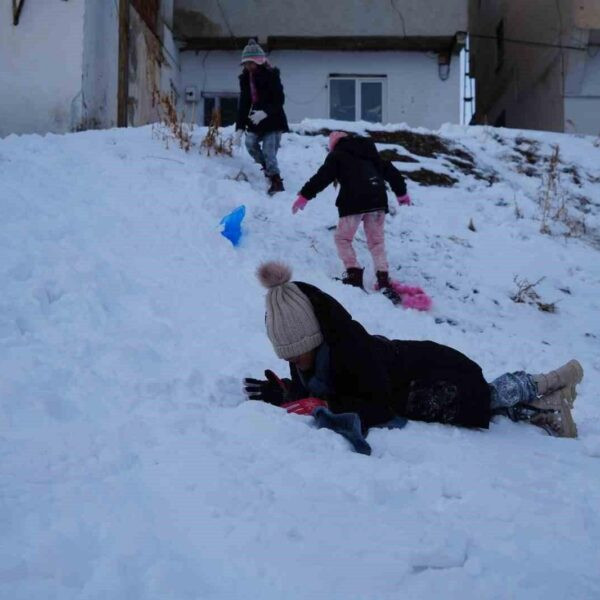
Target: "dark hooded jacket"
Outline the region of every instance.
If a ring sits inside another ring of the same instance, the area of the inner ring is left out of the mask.
[[[244,70],[239,76],[240,88],[240,98],[236,123],[236,130],[245,129],[258,135],[276,131],[285,132],[289,131],[287,119],[283,108],[285,97],[280,78],[279,70],[269,65],[260,65],[253,73],[253,77],[258,97],[258,102],[252,105],[250,86],[250,76],[248,71]],[[251,110],[262,110],[268,115],[255,126],[248,117]]]
[[[300,194],[310,200],[334,181],[339,182],[340,188],[336,202],[340,217],[382,210],[388,212],[386,187],[387,180],[396,196],[406,195],[406,186],[403,176],[390,162],[381,158],[373,141],[365,137],[342,137],[337,143],[315,175],[301,189]]]
[[[396,415],[415,420],[447,423],[461,426],[488,428],[490,416],[490,390],[479,366],[463,354],[449,347],[429,341],[412,341],[390,340],[382,336],[371,335],[333,298],[312,285],[302,282],[294,282],[310,299],[329,351],[329,385],[332,390],[326,399],[332,412],[337,413],[354,412],[359,414],[364,429],[386,423]],[[303,387],[303,381],[294,365],[290,364],[293,394],[297,397],[312,395]],[[432,406],[431,397],[437,399]]]

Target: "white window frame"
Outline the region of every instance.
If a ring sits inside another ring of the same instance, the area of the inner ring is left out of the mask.
[[[381,83],[382,87],[382,109],[381,122],[384,123],[388,122],[387,111],[387,75],[379,75],[331,74],[329,77],[329,89],[332,80],[355,80],[355,110],[354,121],[360,120],[362,109],[362,83]],[[331,91],[329,91],[328,98],[328,112],[329,118],[333,118],[331,115]]]

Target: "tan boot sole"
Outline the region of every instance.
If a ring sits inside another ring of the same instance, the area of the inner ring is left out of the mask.
[[[564,399],[560,410],[562,426],[562,437],[569,438],[577,438],[578,434],[576,425],[573,419],[569,405],[567,401]]]

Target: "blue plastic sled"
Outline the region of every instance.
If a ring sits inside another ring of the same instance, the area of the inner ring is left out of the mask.
[[[219,224],[225,226],[221,232],[223,236],[230,240],[233,246],[238,246],[242,234],[241,223],[245,215],[245,205],[241,205],[230,213],[222,218]]]

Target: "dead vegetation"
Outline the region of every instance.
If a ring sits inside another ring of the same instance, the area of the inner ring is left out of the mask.
[[[564,188],[561,181],[561,168],[560,149],[558,145],[554,145],[545,170],[542,176],[538,201],[541,211],[541,219],[540,232],[549,235],[554,233],[555,226],[559,225],[559,232],[568,237],[577,237],[586,233],[585,216],[574,216],[568,208],[569,195]]]
[[[400,171],[404,177],[421,185],[426,186],[451,187],[455,185],[458,181],[457,179],[449,175],[432,171],[421,167],[419,170],[411,171]]]
[[[159,115],[159,123],[153,125],[152,129],[153,135],[157,135],[165,144],[168,149],[171,142],[177,143],[182,150],[188,153],[193,144],[192,140],[193,132],[193,124],[185,123],[182,117],[177,113],[174,100],[171,94],[163,93],[155,90],[153,94],[153,101],[157,107]]]
[[[207,156],[212,155],[210,154],[232,156],[233,150],[233,140],[231,136],[224,138],[220,130],[221,124],[221,115],[219,110],[215,109],[212,114],[211,121],[207,132],[201,143],[201,149],[206,151]]]
[[[552,302],[548,303],[543,301],[540,296],[534,288],[545,278],[543,277],[532,283],[525,279],[519,279],[516,275],[513,280],[518,289],[509,297],[516,303],[522,303],[536,306],[541,312],[556,313],[556,302]]]
[[[407,155],[399,154],[396,149],[385,149],[379,152],[382,159],[395,162],[418,163],[419,161]]]

